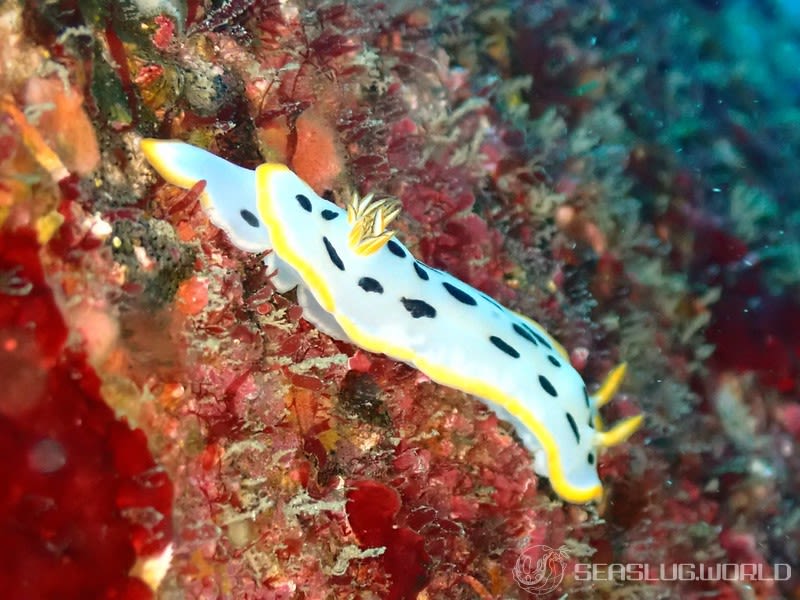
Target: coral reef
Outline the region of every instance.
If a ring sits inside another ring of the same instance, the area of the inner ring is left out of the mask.
[[[641,3],[556,0],[388,3],[284,0],[118,0],[8,3],[0,7],[0,363],[4,390],[0,395],[2,587],[10,597],[231,598],[527,598],[513,573],[520,552],[537,544],[563,549],[569,564],[553,597],[798,597],[800,430],[800,213],[793,198],[800,134],[796,128],[797,24],[791,3],[682,0]],[[292,294],[275,294],[261,256],[239,252],[208,220],[199,203],[203,183],[186,192],[159,182],[136,148],[142,135],[185,139],[246,167],[280,160],[333,201],[372,191],[395,195],[405,208],[396,225],[405,242],[429,265],[445,269],[521,313],[535,317],[562,342],[587,382],[596,383],[621,359],[631,367],[621,395],[603,413],[610,421],[644,411],[644,431],[599,459],[608,494],[599,506],[565,505],[532,473],[529,456],[505,424],[475,399],[431,383],[411,368],[330,339],[305,322]],[[707,581],[621,578],[604,564],[716,564],[791,565],[793,578]],[[599,568],[592,581],[574,575],[578,563]]]

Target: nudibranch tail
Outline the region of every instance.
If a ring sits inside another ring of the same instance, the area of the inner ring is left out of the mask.
[[[187,190],[200,180],[205,179],[202,167],[204,162],[227,162],[204,150],[178,141],[147,138],[140,140],[140,148],[148,161],[167,182]]]
[[[185,189],[193,187],[198,181],[205,180],[206,186],[200,197],[204,208],[215,225],[225,230],[236,246],[251,252],[259,252],[270,248],[269,234],[257,217],[255,179],[253,171],[235,165],[205,150],[183,142],[172,140],[142,139],[139,145],[147,160],[160,175],[170,183]]]

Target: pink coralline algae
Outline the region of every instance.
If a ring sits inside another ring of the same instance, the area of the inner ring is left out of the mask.
[[[5,457],[0,468],[1,587],[8,597],[109,598],[531,598],[513,577],[518,559],[545,545],[567,558],[552,597],[798,598],[800,417],[798,397],[800,220],[789,190],[797,190],[795,107],[784,90],[794,88],[791,30],[776,26],[771,43],[743,44],[742,23],[772,22],[783,4],[657,0],[645,3],[543,1],[385,3],[222,0],[107,2],[7,3],[0,13],[0,146],[0,449]],[[508,425],[476,400],[431,382],[410,367],[331,339],[305,321],[293,293],[275,294],[261,255],[241,252],[209,220],[202,206],[203,181],[187,191],[162,183],[144,162],[137,144],[142,136],[182,139],[250,169],[265,161],[285,162],[324,196],[340,204],[354,192],[396,196],[404,206],[397,233],[422,261],[453,274],[519,312],[536,318],[563,343],[590,389],[624,359],[630,367],[620,394],[602,413],[607,422],[644,412],[644,431],[598,458],[606,496],[598,505],[572,506],[557,500]],[[759,579],[625,579],[615,566],[754,565],[770,576]],[[782,48],[787,61],[760,55],[761,48]]]
[[[67,347],[67,328],[45,280],[39,257],[39,246],[32,231],[0,234],[0,326],[3,330],[0,369],[5,384],[0,405],[0,449],[4,457],[0,471],[0,526],[2,533],[0,584],[9,598],[83,598],[87,597],[152,598],[151,588],[133,574],[136,563],[163,553],[171,542],[172,485],[166,473],[152,459],[144,433],[117,419],[100,394],[101,383],[81,351]]]
[[[413,596],[423,588],[426,582],[430,560],[425,551],[425,539],[409,527],[397,527],[395,519],[400,508],[400,499],[396,490],[374,481],[356,482],[351,484],[346,507],[349,524],[362,547],[382,548],[383,552],[378,560],[382,561],[382,569],[386,574],[388,581],[386,598],[402,598]]]

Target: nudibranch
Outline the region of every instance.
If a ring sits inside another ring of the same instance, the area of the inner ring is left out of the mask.
[[[595,393],[591,395],[562,346],[534,321],[504,307],[489,296],[450,275],[418,261],[387,227],[400,211],[398,200],[354,196],[345,209],[321,197],[284,164],[264,163],[254,171],[239,167],[202,149],[179,141],[144,139],[140,146],[149,163],[170,183],[187,189],[204,179],[206,183],[200,199],[212,222],[225,231],[235,246],[251,253],[270,250],[265,259],[278,293],[295,288],[305,318],[327,335],[409,364],[435,381],[478,397],[512,426],[533,457],[533,470],[549,478],[554,491],[568,502],[583,503],[602,498],[602,487],[597,470],[597,451],[622,442],[641,425],[642,415],[627,418],[605,431],[598,410],[614,396],[625,374],[625,364],[614,369]]]

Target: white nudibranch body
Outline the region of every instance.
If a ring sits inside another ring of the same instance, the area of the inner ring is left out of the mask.
[[[549,478],[555,492],[568,502],[581,503],[599,499],[603,490],[597,472],[597,450],[622,442],[641,425],[642,416],[630,417],[605,432],[597,410],[612,398],[624,375],[624,364],[614,370],[592,396],[562,347],[537,323],[506,308],[483,293],[452,276],[422,263],[385,228],[400,211],[396,200],[355,199],[344,209],[321,197],[286,166],[267,163],[253,171],[238,167],[204,150],[179,141],[146,139],[140,144],[145,157],[168,182],[188,189],[201,180],[207,181],[201,200],[213,223],[225,231],[236,246],[253,253],[271,249],[265,261],[277,275],[272,279],[279,293],[297,287],[297,297],[304,310],[304,317],[326,334],[407,363],[436,381],[479,397],[504,420],[509,422],[534,458],[534,471]]]

